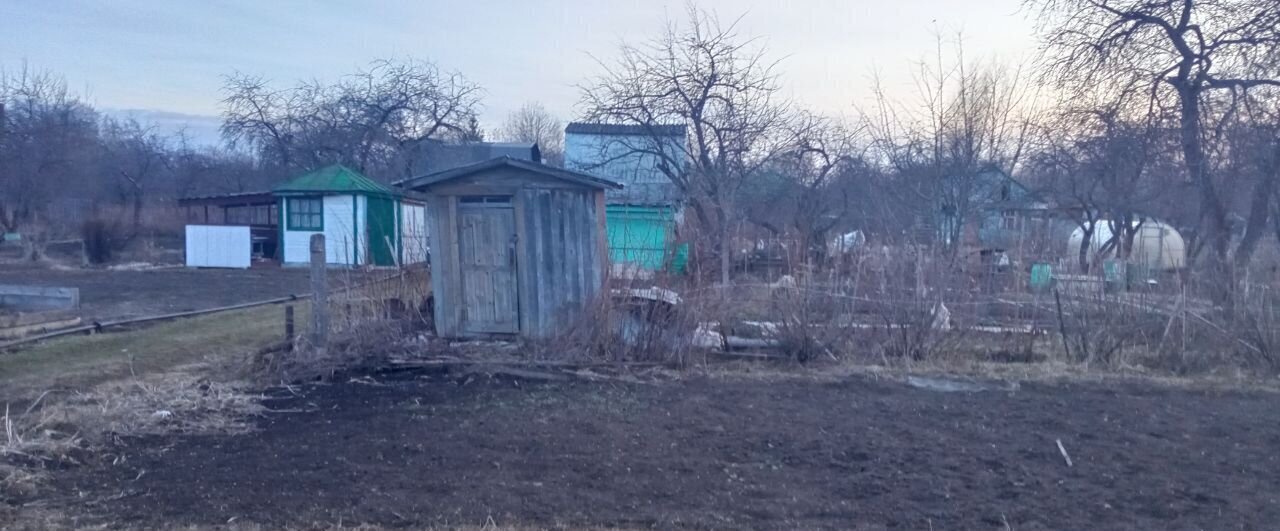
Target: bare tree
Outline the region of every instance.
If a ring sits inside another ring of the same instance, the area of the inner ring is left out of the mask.
[[[555,166],[562,166],[564,154],[564,125],[540,104],[535,102],[529,102],[509,114],[497,134],[499,140],[510,142],[537,143],[545,162]]]
[[[1189,179],[1199,191],[1199,237],[1212,246],[1213,264],[1222,278],[1230,278],[1225,269],[1232,236],[1229,206],[1213,173],[1208,143],[1215,123],[1231,112],[1235,98],[1262,86],[1279,86],[1280,12],[1273,0],[1028,0],[1027,4],[1041,14],[1045,75],[1067,91],[1100,86],[1146,92],[1152,109],[1176,109],[1182,156]],[[1228,100],[1215,109],[1215,97]]]
[[[148,193],[152,192],[152,188],[159,186],[158,181],[168,174],[171,152],[165,138],[156,133],[152,127],[145,127],[132,119],[121,121],[108,118],[102,121],[101,138],[103,170],[115,184],[113,188],[121,201],[131,206],[131,238],[141,231],[143,212]]]
[[[1147,114],[1127,115],[1129,107],[1124,99],[1110,101],[1103,108],[1092,108],[1087,104],[1065,110],[1052,126],[1056,133],[1047,145],[1031,156],[1029,173],[1038,191],[1049,198],[1059,210],[1075,221],[1083,236],[1080,247],[1075,249],[1081,270],[1088,271],[1091,265],[1089,253],[1101,223],[1106,223],[1112,238],[1097,244],[1104,250],[1124,259],[1132,249],[1134,238],[1146,219],[1157,215],[1159,199],[1170,192],[1170,136],[1163,120]]]
[[[919,62],[916,80],[919,90],[915,101],[902,101],[891,96],[876,82],[876,108],[863,114],[874,139],[878,157],[890,164],[897,175],[902,204],[919,215],[919,225],[941,239],[954,259],[959,251],[964,228],[982,207],[977,197],[981,187],[978,181],[981,171],[994,167],[1011,173],[1018,168],[1031,137],[1036,130],[1034,96],[1021,70],[992,62],[970,62],[964,56],[962,37],[958,37],[952,57],[948,57],[944,40],[938,36],[936,56],[931,60]]]
[[[87,179],[86,167],[94,148],[96,112],[68,91],[64,80],[50,73],[35,71],[25,67],[16,72],[0,72],[0,104],[4,105],[3,119],[0,123],[0,208],[0,230],[22,233],[28,259],[39,259],[42,253],[43,240],[47,237],[48,220],[46,214],[49,205],[55,198],[66,194]]]
[[[242,145],[254,150],[266,162],[290,169],[312,167],[335,162],[350,164],[361,170],[375,173],[401,175],[408,171],[411,152],[422,140],[463,139],[476,135],[476,117],[481,89],[457,73],[444,72],[430,62],[380,60],[332,85],[310,80],[287,90],[275,90],[261,77],[237,74],[228,77],[225,86],[223,137],[234,147]]]
[[[859,186],[875,172],[870,163],[864,159],[866,147],[860,136],[861,129],[852,129],[832,119],[809,113],[798,113],[788,124],[789,143],[772,161],[748,180],[739,203],[749,221],[763,227],[776,236],[790,233],[796,236],[807,260],[820,263],[824,258],[831,231],[846,225],[856,215],[855,208],[868,206],[858,200]]]
[[[764,49],[737,35],[735,22],[723,26],[715,16],[690,5],[685,26],[671,24],[661,36],[641,45],[623,44],[617,60],[599,63],[604,72],[581,87],[585,120],[638,126],[652,132],[631,144],[623,156],[641,154],[659,159],[659,167],[686,199],[701,227],[712,239],[713,251],[720,257],[721,281],[728,283],[731,247],[729,230],[737,217],[735,202],[742,184],[777,156],[785,142],[789,103],[781,96],[774,62],[768,59]],[[675,145],[664,132],[672,123],[687,127],[688,137],[685,145]]]
[[[1280,219],[1276,219],[1276,211],[1280,209],[1280,91],[1270,88],[1254,90],[1240,98],[1240,105],[1218,128],[1221,132],[1214,158],[1219,161],[1214,167],[1221,175],[1229,175],[1239,186],[1227,189],[1228,199],[1239,203],[1244,219],[1239,241],[1234,250],[1233,259],[1237,267],[1248,266],[1264,234],[1270,230],[1268,220],[1280,229]]]

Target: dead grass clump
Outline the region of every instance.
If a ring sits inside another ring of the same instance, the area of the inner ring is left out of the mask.
[[[251,393],[245,381],[218,382],[195,374],[182,372],[162,374],[147,378],[102,384],[86,392],[76,392],[60,397],[47,392],[20,412],[6,406],[4,418],[4,438],[0,442],[0,493],[6,498],[22,499],[34,494],[48,469],[81,464],[120,437],[182,433],[242,433],[251,430],[249,419],[263,410],[258,395]]]
[[[697,358],[696,331],[700,312],[688,306],[675,291],[659,286],[617,287],[606,290],[577,315],[564,320],[566,324],[558,333],[549,338],[529,342],[529,349],[536,358],[576,361],[648,362],[684,366]]]
[[[247,382],[220,382],[190,374],[171,374],[145,380],[113,382],[101,385],[92,392],[73,394],[66,400],[43,409],[41,423],[48,425],[67,425],[76,427],[83,437],[95,442],[105,440],[107,436],[125,436],[176,433],[241,433],[250,429],[248,418],[261,412],[260,395],[251,393]]]
[[[337,373],[385,366],[391,356],[405,350],[404,339],[430,326],[429,305],[427,299],[429,288],[429,271],[419,264],[393,270],[377,269],[371,271],[353,270],[341,271],[327,278],[329,291],[325,319],[328,326],[322,340],[313,329],[312,313],[295,321],[295,337],[289,344],[279,344],[259,352],[253,364],[255,374],[271,383],[309,381],[328,378]]]

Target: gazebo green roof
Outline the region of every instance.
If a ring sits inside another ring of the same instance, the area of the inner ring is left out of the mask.
[[[359,194],[366,195],[399,196],[398,192],[367,177],[359,172],[339,164],[335,164],[304,174],[274,188],[273,193],[280,195],[337,194]]]

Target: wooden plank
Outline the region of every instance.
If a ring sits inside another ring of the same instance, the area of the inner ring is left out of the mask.
[[[525,224],[522,235],[522,246],[525,250],[524,262],[521,263],[522,283],[528,295],[528,305],[522,332],[527,335],[535,334],[539,326],[539,320],[545,307],[539,288],[539,281],[538,266],[541,240],[538,236],[541,226],[537,198],[538,191],[534,189],[527,189],[522,192],[522,206],[525,210]]]
[[[568,284],[568,299],[576,305],[581,304],[583,300],[582,264],[581,259],[583,245],[582,234],[580,227],[582,210],[581,193],[565,193],[567,207],[565,212],[566,236],[566,257]]]
[[[549,190],[541,189],[538,193],[539,242],[538,263],[538,288],[543,304],[538,316],[538,335],[547,335],[550,328],[550,318],[556,311],[556,292],[554,292],[554,271],[552,253],[556,252],[552,237],[554,218],[556,212],[552,211],[552,197]]]
[[[575,261],[574,271],[576,276],[575,283],[575,290],[577,301],[581,304],[586,304],[590,299],[591,292],[588,286],[590,247],[595,244],[590,237],[590,222],[588,218],[588,202],[591,195],[587,192],[579,192],[574,195],[574,216],[572,220],[574,231]]]
[[[434,323],[438,334],[447,336],[454,331],[448,323],[447,311],[453,304],[451,297],[451,289],[447,280],[447,273],[450,269],[447,265],[447,251],[448,240],[446,234],[448,209],[443,198],[439,196],[427,197],[427,223],[428,243],[432,249],[429,263],[432,269],[432,289],[435,305]]]
[[[326,246],[324,234],[313,234],[310,238],[310,278],[312,301],[311,347],[318,355],[323,356],[328,342],[330,321],[329,321]]]
[[[550,304],[544,315],[543,331],[544,335],[552,332],[557,324],[556,315],[562,305],[563,289],[561,279],[561,263],[563,251],[563,241],[560,235],[563,216],[554,191],[549,191],[547,195],[547,207],[545,213],[547,217],[547,252],[545,258],[543,282],[547,284],[548,298]]]
[[[589,272],[587,279],[589,283],[590,293],[593,297],[601,291],[607,271],[605,267],[605,256],[607,256],[607,239],[604,230],[599,228],[596,195],[603,197],[603,194],[592,193],[587,199],[587,212],[585,222],[588,226],[588,233],[589,237],[588,248],[592,254],[588,262]]]
[[[607,280],[609,269],[607,229],[605,193],[602,189],[595,192],[595,210],[597,226],[597,231],[596,235],[598,259],[600,271],[600,276],[598,280],[598,286],[602,288]]]
[[[452,294],[453,306],[449,317],[452,323],[455,333],[460,333],[463,320],[464,304],[462,297],[462,291],[458,248],[459,244],[458,205],[456,196],[445,196],[447,201],[448,216],[449,260],[450,269],[449,278]]]
[[[528,245],[526,215],[525,194],[522,190],[513,197],[513,209],[515,221],[516,251],[517,311],[520,332],[529,330],[531,325],[528,321],[530,316],[532,301],[529,294],[527,278]]]

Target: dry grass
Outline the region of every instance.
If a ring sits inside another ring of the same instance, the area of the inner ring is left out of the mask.
[[[86,336],[70,336],[56,339],[14,352],[0,354],[0,399],[7,401],[29,400],[47,389],[83,389],[109,380],[168,371],[178,366],[199,362],[214,362],[239,356],[283,339],[284,310],[281,305],[268,306],[159,323],[137,329]],[[304,330],[309,314],[309,305],[301,301],[295,304],[295,319],[299,330]]]
[[[117,522],[89,525],[84,525],[62,512],[38,510],[24,510],[20,513],[11,515],[11,520],[6,523],[3,505],[0,505],[0,522],[6,530],[18,531],[55,530],[97,530],[136,529]],[[275,530],[298,531],[380,531],[404,528],[365,524],[353,525],[349,524],[324,522],[302,523],[286,526],[269,526],[232,519],[225,523],[217,525],[185,525],[168,528],[177,531],[258,531]],[[551,529],[571,529],[583,531],[622,531],[635,528],[589,526],[532,526],[516,524],[502,524],[490,518],[486,522],[416,528],[426,531],[528,531]]]
[[[91,459],[123,459],[108,452],[111,443],[121,437],[166,434],[243,433],[251,429],[250,418],[261,413],[260,395],[253,392],[251,384],[241,380],[217,380],[209,378],[216,371],[207,366],[189,366],[176,371],[103,383],[91,389],[67,394],[46,393],[20,411],[6,405],[3,418],[4,432],[0,444],[0,499],[27,499],[37,493],[50,468],[80,465]]]

